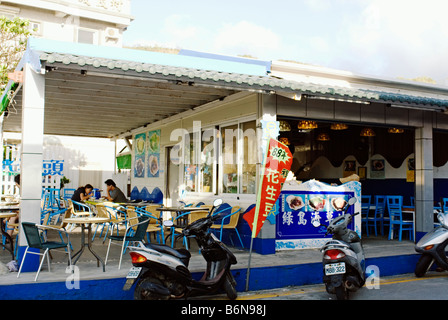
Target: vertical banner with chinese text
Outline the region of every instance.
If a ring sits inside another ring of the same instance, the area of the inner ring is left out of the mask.
[[[268,147],[262,170],[262,174],[257,197],[257,202],[255,207],[244,215],[243,217],[248,223],[252,231],[252,238],[256,238],[264,223],[266,218],[269,214],[281,192],[282,186],[289,172],[293,158],[291,153],[288,147],[277,140],[270,138]]]

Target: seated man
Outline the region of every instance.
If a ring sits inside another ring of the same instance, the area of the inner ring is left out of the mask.
[[[104,197],[108,200],[117,203],[124,203],[128,202],[128,200],[122,191],[117,187],[115,183],[112,179],[105,180],[105,184],[107,185],[107,196]]]

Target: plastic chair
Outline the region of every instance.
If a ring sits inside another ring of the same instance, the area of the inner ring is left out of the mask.
[[[138,223],[134,224],[129,224],[126,229],[124,236],[116,235],[109,235],[109,243],[106,255],[105,262],[105,266],[107,263],[108,257],[112,240],[117,241],[122,241],[122,248],[121,248],[119,264],[118,269],[121,269],[122,258],[126,242],[142,242],[145,236],[148,225],[150,219],[144,216],[140,216],[138,219]],[[121,223],[128,222],[136,218],[132,216],[128,221],[125,220]]]
[[[99,227],[101,226],[102,228],[100,235],[101,238],[104,231],[104,228],[107,224],[107,227],[103,241],[104,244],[109,230],[111,230],[111,234],[113,233],[113,229],[126,219],[126,213],[123,211],[103,204],[99,204],[96,206],[97,212],[97,217],[109,218],[109,221],[105,223],[97,225],[92,240],[93,242]],[[119,213],[123,214],[125,216],[120,218]],[[117,227],[117,236],[119,231]]]
[[[447,213],[448,211],[448,198],[442,198],[441,201],[441,208],[443,213]]]
[[[219,230],[220,234],[219,240],[222,241],[223,229],[234,230],[236,233],[241,244],[242,248],[244,248],[244,246],[241,237],[237,228],[238,223],[241,210],[240,206],[235,206],[231,208],[231,213],[226,215],[222,218],[221,223],[220,225],[212,224],[211,229]],[[231,237],[229,238],[234,246],[233,241]],[[225,222],[228,217],[228,223]]]
[[[203,210],[205,211],[199,210],[201,211],[193,211],[185,212],[178,216],[172,219],[175,225],[176,224],[183,224],[185,223],[180,223],[175,221],[182,221],[186,219],[186,224],[185,226],[192,223],[192,222],[197,220],[208,215],[209,211],[205,209]],[[180,235],[182,232],[183,228],[181,227],[171,227],[171,234],[169,235],[171,238],[171,247],[175,247],[174,246],[176,236]],[[188,247],[189,249],[188,241],[187,237],[183,236],[183,244],[188,251]]]
[[[371,196],[369,195],[365,195],[361,196],[361,213],[362,223],[365,227],[367,237],[369,237],[369,224],[368,222],[369,218],[369,214],[371,202]]]
[[[76,190],[77,189],[68,188],[64,188],[63,199],[67,200],[71,198]]]
[[[71,262],[70,243],[69,234],[65,231],[63,231],[66,234],[67,242],[43,241],[41,235],[40,230],[53,229],[60,232],[62,231],[57,229],[47,226],[40,225],[33,223],[27,222],[23,222],[22,225],[28,244],[23,257],[18,273],[17,277],[19,277],[25,260],[28,253],[31,254],[41,255],[42,257],[36,276],[34,281],[37,281],[45,257],[47,257],[48,267],[49,272],[50,270],[50,260],[49,251],[53,249],[62,248],[66,248],[68,253],[69,263],[71,269]],[[41,249],[45,249],[43,254],[39,252],[28,251],[29,248]]]
[[[387,196],[387,206],[389,214],[390,220],[389,222],[390,224],[389,240],[391,241],[394,230],[394,225],[399,227],[398,231],[399,241],[402,241],[402,235],[403,231],[410,231],[410,240],[413,240],[414,222],[407,220],[403,220],[402,210],[403,196]]]
[[[161,218],[162,212],[157,212],[157,209],[162,205],[149,205],[144,208],[140,207],[135,208],[135,210],[139,215],[143,215],[151,219],[150,220],[147,230],[146,229],[148,243],[150,240],[150,233],[156,233],[158,243],[164,242],[164,229],[162,224],[162,220]],[[156,216],[159,215],[159,218]]]
[[[82,203],[71,199],[67,201],[71,201],[73,205],[73,211],[72,213],[76,216],[88,216],[92,215],[92,208],[84,203]]]
[[[90,207],[85,204],[69,199],[67,200],[68,206],[68,208],[67,209],[71,211],[72,217],[81,216],[90,216],[92,215],[92,211]]]
[[[367,219],[365,220],[367,233],[367,236],[369,236],[368,233],[369,228],[373,227],[375,232],[375,236],[379,235],[378,234],[378,224],[382,225],[381,226],[381,235],[385,234],[384,233],[384,224],[390,225],[389,224],[389,218],[385,217],[386,209],[386,198],[387,197],[379,195],[381,196],[375,196],[374,199],[375,209],[373,215],[369,215]]]
[[[390,218],[387,214],[387,211],[386,196],[381,195],[377,195],[376,197],[375,195],[375,209],[374,218],[373,222],[374,222],[375,229],[377,229],[377,222],[380,222],[381,226],[381,235],[384,235],[384,227],[386,226],[390,227]]]

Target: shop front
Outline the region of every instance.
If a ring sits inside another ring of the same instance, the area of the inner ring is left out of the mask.
[[[21,219],[37,222],[40,210],[41,180],[43,134],[62,134],[126,140],[131,152],[131,195],[167,205],[175,205],[181,202],[211,204],[215,198],[222,198],[225,203],[242,208],[242,213],[255,203],[265,137],[288,139],[295,159],[292,169],[297,180],[305,182],[314,179],[330,184],[352,172],[361,176],[361,194],[387,191],[415,197],[415,218],[417,234],[427,232],[432,228],[434,199],[441,196],[439,185],[443,186],[448,176],[445,169],[446,157],[444,144],[448,123],[448,89],[436,86],[364,77],[322,68],[279,62],[264,62],[251,59],[228,60],[220,56],[198,57],[150,53],[116,48],[104,48],[30,38],[27,51],[16,71],[23,72],[25,83],[16,88],[11,80],[6,91],[14,91],[17,113],[10,113],[4,124],[4,131],[22,132],[22,192]],[[274,253],[276,249],[276,220],[270,219],[263,227],[254,244],[256,252]],[[250,228],[240,219],[239,227],[245,245],[249,242]],[[302,121],[315,122],[317,127],[299,127]],[[292,130],[285,132],[281,121],[287,121]],[[360,134],[369,129],[375,136]],[[25,240],[22,236],[19,241],[23,247]],[[94,112],[102,117],[89,116]]]
[[[432,181],[424,179],[428,174],[427,161],[431,161],[430,172],[443,170],[432,166],[432,154],[438,154],[438,145],[443,141],[442,128],[448,124],[445,114],[419,110],[393,108],[387,104],[315,99],[303,96],[301,100],[292,99],[279,95],[245,94],[224,103],[218,103],[212,108],[196,112],[176,121],[150,126],[140,133],[136,133],[135,138],[143,134],[147,137],[155,130],[160,130],[160,173],[158,177],[138,177],[134,168],[132,183],[137,188],[152,185],[163,190],[166,205],[175,205],[180,201],[194,204],[202,203],[209,204],[217,196],[230,205],[241,207],[243,212],[255,203],[263,146],[262,139],[267,133],[289,146],[294,159],[289,184],[292,188],[285,186],[277,205],[283,206],[283,210],[272,211],[255,242],[256,251],[262,253],[273,253],[277,250],[316,247],[324,241],[322,234],[316,235],[317,230],[309,225],[305,227],[305,221],[317,217],[327,218],[333,213],[340,214],[332,205],[333,199],[342,198],[345,202],[349,196],[374,195],[403,195],[405,205],[411,205],[411,198],[420,201],[420,213],[433,208],[434,202],[440,195],[440,190],[433,187]],[[241,219],[238,227],[247,248],[250,242],[250,227]],[[320,212],[308,206],[313,194],[327,202]],[[303,211],[291,209],[287,201],[292,197],[299,197],[305,205]],[[359,175],[360,180],[356,187],[343,185],[340,180],[353,174]],[[433,126],[438,127],[434,136],[434,147],[432,137],[421,138],[422,133],[432,132]],[[297,216],[293,226],[285,222],[292,211]],[[425,228],[417,213],[415,217],[416,226],[429,229],[430,221]],[[361,234],[362,227],[359,216],[353,227]],[[445,178],[433,180],[435,184],[444,184]],[[427,121],[427,116],[436,118],[437,122]]]

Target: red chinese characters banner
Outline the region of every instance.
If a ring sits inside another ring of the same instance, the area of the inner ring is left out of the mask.
[[[290,170],[293,158],[291,153],[288,147],[276,140],[271,138],[268,147],[266,156],[262,170],[263,174],[261,180],[257,197],[257,202],[255,207],[244,215],[243,217],[248,223],[252,231],[252,238],[256,238],[264,223],[280,194],[284,182]]]

